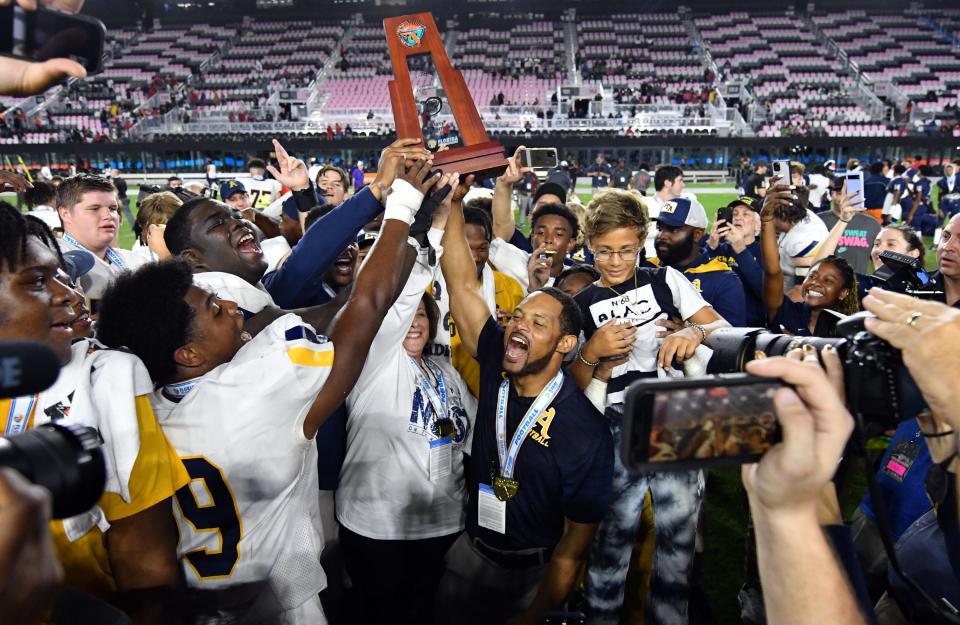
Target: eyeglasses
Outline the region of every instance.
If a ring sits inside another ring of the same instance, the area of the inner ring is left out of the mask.
[[[635,260],[637,257],[639,250],[638,248],[626,248],[616,251],[605,249],[601,249],[594,252],[594,258],[599,261],[604,262],[611,260],[614,255],[617,255],[622,261],[629,262]]]

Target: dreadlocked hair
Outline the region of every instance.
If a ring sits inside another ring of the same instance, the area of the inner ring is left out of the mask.
[[[845,297],[830,308],[844,315],[850,315],[860,311],[860,304],[858,292],[858,284],[855,272],[846,259],[838,256],[831,255],[823,259],[817,264],[829,263],[840,272],[843,278],[843,283],[842,288],[847,290],[847,294]]]
[[[0,201],[0,272],[5,265],[9,272],[15,271],[18,264],[22,262],[27,250],[27,243],[30,236],[34,236],[55,253],[61,266],[63,265],[63,259],[56,239],[52,232],[44,222],[34,217],[24,215],[9,203]]]

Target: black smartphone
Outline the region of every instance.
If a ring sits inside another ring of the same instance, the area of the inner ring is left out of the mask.
[[[623,424],[622,455],[628,467],[637,471],[652,472],[686,470],[739,465],[757,461],[763,454],[780,440],[780,430],[775,415],[773,400],[774,392],[785,385],[781,381],[739,373],[678,380],[637,381],[627,392]]]
[[[733,217],[733,209],[729,207],[722,207],[717,210],[716,216],[716,220],[719,222],[721,220],[725,221],[727,225],[731,225]]]
[[[31,12],[14,5],[0,8],[0,55],[35,61],[43,61],[55,58],[69,58],[83,65],[89,74],[95,74],[102,71],[106,30],[104,24],[96,18],[43,8]]]

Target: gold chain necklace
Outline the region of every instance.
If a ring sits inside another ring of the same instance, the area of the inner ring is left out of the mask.
[[[633,295],[635,297],[637,296],[636,292],[638,288],[637,277],[637,273],[635,268],[633,279],[634,284]],[[604,286],[618,296],[624,296],[624,294],[620,293],[615,290],[613,286],[603,285]],[[637,302],[633,301],[628,298],[627,302],[629,302],[631,306],[635,306]],[[601,279],[601,284],[605,281],[602,277]]]

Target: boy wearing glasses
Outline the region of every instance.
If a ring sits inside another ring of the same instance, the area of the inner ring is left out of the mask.
[[[648,221],[643,199],[628,191],[610,190],[590,203],[584,234],[601,277],[575,296],[584,320],[583,332],[586,340],[570,368],[581,389],[589,386],[601,360],[614,367],[605,391],[605,416],[614,438],[613,502],[598,529],[590,555],[585,584],[591,623],[619,623],[632,544],[637,534],[644,497],[650,489],[655,512],[656,542],[648,605],[648,623],[685,622],[697,518],[702,496],[703,477],[700,471],[650,474],[629,471],[620,460],[620,440],[625,392],[630,383],[642,378],[658,377],[660,370],[677,369],[712,332],[728,325],[675,267],[637,267],[638,255],[643,253]],[[687,326],[665,337],[663,325],[669,318],[684,321]],[[678,207],[667,201],[661,208],[658,220],[678,213]]]

